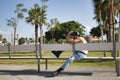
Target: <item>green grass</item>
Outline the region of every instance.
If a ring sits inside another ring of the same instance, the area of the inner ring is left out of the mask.
[[[114,63],[115,65],[114,61],[77,61],[73,63],[72,62],[71,66],[83,66],[81,67],[85,66],[98,67],[114,67]],[[2,59],[1,61],[0,59],[0,64],[9,65],[37,65],[37,60],[35,59],[28,59],[30,60],[22,59],[24,60],[18,59],[11,60],[7,59]],[[55,66],[60,66],[66,61],[64,60],[49,60],[48,63],[48,65]],[[41,60],[41,65],[45,65],[45,61],[43,60]]]
[[[92,61],[88,60],[90,61],[79,61],[81,60],[77,61],[71,64],[71,66],[86,66],[99,67],[97,66],[102,67],[114,67],[114,61],[99,61],[101,60]],[[37,60],[35,59],[0,59],[0,64],[6,64],[9,65],[7,64],[12,65],[37,65]],[[35,56],[35,53],[34,52],[30,52],[24,53],[25,52],[19,53],[20,52],[16,53],[18,52],[10,54],[15,57],[16,56],[22,56],[20,57],[25,56]],[[63,64],[66,60],[50,60],[48,61],[49,65],[53,66],[57,66],[55,65],[59,66]],[[92,51],[88,53],[88,57],[92,56],[93,57],[103,57],[103,52],[100,51],[96,52]],[[64,53],[60,56],[62,57],[66,57],[64,56],[68,57],[66,56],[70,57],[72,54],[72,52],[62,52]],[[47,51],[48,52],[43,52],[43,57],[48,56],[54,56],[51,52]],[[8,54],[6,53],[0,53],[0,57],[4,56],[8,56]],[[106,56],[111,56],[111,52],[107,51],[109,52],[106,52]],[[44,65],[45,64],[45,60],[41,60],[41,65]]]
[[[22,56],[20,57],[25,56],[35,56],[35,53],[33,52],[15,52],[10,54],[12,55],[10,56]],[[91,56],[98,57],[102,57],[104,52],[100,51],[94,52],[96,51],[92,51],[88,53],[89,58]],[[45,51],[47,52],[43,52],[43,56],[55,56],[49,51]],[[72,55],[72,52],[63,52],[61,56],[61,57],[65,56],[69,56],[68,57]],[[3,56],[8,56],[8,53],[0,53],[0,57]],[[106,56],[111,56],[111,52],[106,52]]]

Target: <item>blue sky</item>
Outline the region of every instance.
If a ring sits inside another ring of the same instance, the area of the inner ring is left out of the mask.
[[[91,28],[96,26],[97,25],[95,21],[94,19],[93,21],[94,14],[92,2],[92,0],[49,0],[47,3],[48,7],[47,12],[47,18],[49,23],[50,19],[57,18],[60,23],[73,20],[77,21],[82,24],[86,26],[87,30],[87,34]],[[13,32],[13,28],[9,26],[6,25],[7,23],[6,19],[10,19],[12,17],[16,17],[16,13],[15,15],[14,11],[16,8],[16,4],[21,3],[23,3],[26,8],[29,9],[36,3],[40,4],[41,6],[40,0],[9,0],[11,1],[5,0],[0,0],[0,33],[4,34],[5,38],[6,36],[10,38],[12,37],[10,37]],[[17,28],[17,32],[19,35],[19,37],[33,37],[34,33],[34,26],[30,25],[32,24],[28,24],[24,21],[26,20],[19,20],[18,23]],[[46,30],[46,28],[44,28],[44,33]],[[26,16],[27,18],[27,15]]]

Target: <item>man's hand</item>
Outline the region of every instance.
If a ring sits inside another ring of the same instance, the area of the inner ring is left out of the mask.
[[[75,31],[71,31],[67,34],[70,35]]]

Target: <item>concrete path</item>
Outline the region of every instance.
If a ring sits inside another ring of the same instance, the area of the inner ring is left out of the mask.
[[[37,72],[37,66],[26,66],[22,65],[18,66],[17,64],[17,66],[13,65],[0,65],[0,80],[120,80],[120,77],[117,77],[115,72],[114,68],[108,68],[104,67],[106,68],[101,67],[103,68],[87,67],[71,67],[71,66],[61,73],[59,76],[55,77],[51,77],[51,74],[50,73],[58,68],[58,66],[49,66],[49,69],[47,71],[43,69],[45,68],[42,65],[42,69],[40,73]]]

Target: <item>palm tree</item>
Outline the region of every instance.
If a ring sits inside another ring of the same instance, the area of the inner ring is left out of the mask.
[[[42,27],[43,23],[44,25],[48,24],[46,22],[46,16],[45,18],[46,14],[45,13],[46,11],[42,9],[43,8],[38,5],[38,4],[34,4],[34,8],[31,8],[31,10],[29,10],[28,15],[29,13],[29,17],[26,18],[26,21],[29,23],[31,23],[35,25],[35,38],[36,52],[36,56],[38,59],[38,45],[37,47],[38,43],[38,26],[40,26],[40,44],[42,44],[42,34],[43,30],[42,32]],[[41,52],[41,48],[40,46],[40,50]]]
[[[45,3],[49,0],[41,0],[41,4],[43,9],[45,10],[47,7]]]
[[[43,34],[42,26],[44,25],[46,25],[49,24],[45,21],[47,20],[46,15],[47,17],[46,10],[47,7],[45,3],[49,0],[41,0],[42,7],[40,8],[42,8],[41,11],[41,17],[40,15],[39,20],[40,32],[40,44],[42,44],[42,32]]]
[[[42,31],[43,33],[42,26],[45,25],[46,27],[47,24],[46,19],[47,21],[46,14],[45,15],[46,11],[42,9],[40,11],[40,15],[42,15],[37,18],[39,19],[38,22],[40,29],[40,35],[41,39],[40,43],[42,43]]]
[[[40,29],[40,46],[39,44],[40,52],[40,57],[42,57],[42,47],[43,41],[42,43],[43,38],[41,37],[43,37],[43,33],[42,26],[45,25],[45,27],[48,23],[45,21],[47,20],[46,15],[47,17],[46,10],[47,7],[45,3],[49,0],[41,0],[42,6],[40,12],[41,15],[39,17],[39,21],[38,22]],[[38,5],[38,7],[39,7],[39,6]]]
[[[35,4],[33,9],[32,7],[30,11],[29,9],[28,15],[30,16],[26,18],[26,22],[30,23],[34,25],[35,25],[35,40],[36,54],[36,58],[38,58],[38,27],[39,23],[38,23],[40,15],[41,16],[40,12],[41,14],[41,8],[37,5],[39,4]]]
[[[110,16],[109,21],[109,26],[111,27],[110,32],[111,37],[111,41],[115,41],[115,28],[117,19],[116,21],[115,17],[119,16],[120,12],[119,14],[120,6],[120,1],[118,0],[108,0],[108,6],[109,12],[108,11],[109,15],[109,18]],[[107,0],[106,0],[106,1],[107,1]]]
[[[94,5],[95,5],[96,5],[96,6],[94,6],[95,7],[96,16],[97,18],[96,19],[98,18],[99,19],[100,19],[100,17],[99,18],[98,17],[99,16],[100,16],[100,13],[101,12],[101,19],[102,23],[105,25],[106,25],[107,28],[106,29],[108,33],[107,32],[109,42],[110,41],[114,41],[115,37],[114,35],[115,33],[114,29],[115,31],[115,20],[116,12],[118,9],[116,8],[120,7],[120,3],[119,0],[93,0]],[[100,4],[101,6],[101,11],[98,10],[99,7]],[[98,7],[97,7],[96,7],[97,5],[98,6]],[[100,23],[100,20],[99,21]]]
[[[16,5],[16,10],[14,11],[17,15],[17,18],[21,19],[25,18],[24,17],[23,13],[27,12],[27,10],[28,9],[24,8],[24,4],[20,3]]]
[[[51,19],[49,24],[50,24],[49,28],[52,29],[50,31],[52,38],[52,43],[56,42],[54,40],[54,35],[56,30],[56,26],[55,28],[56,24],[58,24],[59,23],[57,19],[58,18],[53,18],[55,19]],[[54,28],[53,29],[53,27],[54,27]]]
[[[16,36],[16,32],[17,22],[16,18],[10,18],[12,19],[7,19],[7,24],[8,26],[12,26],[14,29],[14,46],[15,44]]]
[[[107,5],[109,5],[110,15],[110,26],[114,29],[109,30],[111,31],[111,37],[113,37],[112,41],[114,42],[115,40],[115,27],[117,19],[116,21],[115,17],[117,17],[120,13],[119,14],[120,6],[120,1],[118,0],[110,0],[112,1],[109,0],[109,4]]]
[[[42,26],[44,23],[44,25],[48,23],[46,23],[46,19],[45,15],[46,17],[45,11],[46,13],[45,9],[44,9],[37,4],[35,4],[33,9],[32,7],[30,11],[29,9],[28,15],[29,13],[29,17],[26,18],[26,21],[29,23],[31,23],[35,25],[35,40],[36,54],[36,58],[38,58],[38,26],[40,26],[40,38],[41,36],[40,41],[40,47],[39,45],[40,51],[39,49],[40,53],[40,59],[42,57],[42,47],[41,49],[42,41]],[[40,64],[40,60],[39,58],[38,61],[38,71],[40,71],[40,67],[39,69],[40,65],[39,62]]]
[[[98,16],[96,16],[98,23],[99,23],[101,32],[102,40],[103,42],[103,33],[102,20],[102,8],[103,0],[93,0],[93,4],[95,8],[95,10],[94,10],[96,15]]]
[[[16,37],[16,31],[18,19],[23,19],[24,17],[23,13],[27,11],[27,9],[26,8],[22,8],[25,6],[21,3],[19,4],[17,4],[16,7],[15,13],[17,14],[17,18],[15,18],[7,19],[7,24],[8,26],[12,26],[14,29],[14,44],[15,46],[15,42],[17,38]]]

